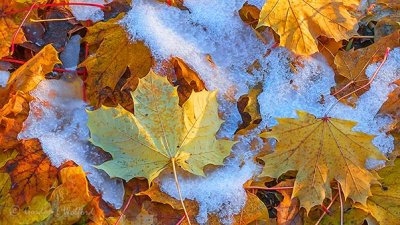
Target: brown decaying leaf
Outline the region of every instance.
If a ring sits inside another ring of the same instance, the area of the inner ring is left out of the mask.
[[[318,40],[318,50],[325,58],[330,66],[333,67],[334,65],[334,59],[336,55],[339,51],[339,49],[343,47],[342,41],[335,41],[334,39],[330,38],[323,37],[319,37]]]
[[[10,193],[15,203],[20,206],[31,201],[34,196],[41,194],[46,195],[56,180],[57,176],[57,169],[53,166],[52,166],[50,161],[46,154],[42,150],[40,142],[36,139],[31,139],[29,140],[22,141],[22,146],[18,149],[19,153],[15,158],[7,162],[5,167],[7,172],[10,176],[12,184],[10,191]]]
[[[0,150],[3,151],[13,149],[17,146],[20,141],[17,138],[18,133],[20,132],[23,126],[23,123],[27,117],[29,113],[29,101],[32,100],[30,96],[19,91],[14,94],[7,95],[4,97],[8,97],[8,102],[0,108]]]
[[[390,35],[382,38],[377,42],[367,47],[356,50],[352,50],[348,52],[342,51],[338,52],[335,57],[336,73],[335,79],[337,84],[335,88],[335,92],[341,89],[350,83],[352,84],[336,95],[338,99],[339,98],[354,91],[359,88],[368,83],[368,78],[365,73],[366,68],[371,64],[378,61],[382,60],[385,54],[387,47],[393,48],[399,46],[400,46],[400,30],[398,30]],[[365,88],[365,89],[357,91],[354,95],[359,96],[370,88]]]
[[[174,70],[175,70],[176,80],[175,84],[178,84],[178,87],[179,105],[182,105],[190,96],[192,92],[193,91],[198,92],[204,90],[205,88],[204,82],[200,79],[197,73],[193,70],[181,59],[177,57],[173,57],[171,60]]]
[[[394,82],[394,83],[399,86],[392,92],[388,95],[388,98],[381,107],[379,111],[379,113],[384,113],[389,114],[396,118],[400,116],[400,80],[398,80]]]
[[[87,89],[88,99],[91,105],[99,106],[99,100],[102,90],[107,87],[111,88],[111,91],[115,89],[117,84],[128,68],[132,76],[136,76],[140,78],[144,77],[149,71],[153,63],[152,55],[149,49],[145,46],[143,42],[132,42],[130,41],[126,32],[117,22],[125,15],[121,13],[117,18],[113,18],[106,22],[101,22],[97,23],[93,26],[88,28],[88,32],[83,41],[92,46],[98,46],[97,51],[79,65],[82,67],[86,67],[88,72]]]
[[[283,195],[283,199],[281,203],[276,207],[277,213],[277,224],[282,225],[298,225],[302,224],[302,220],[300,212],[300,204],[298,199],[296,198],[291,198],[292,194],[292,189],[287,189],[289,190],[277,190]],[[294,180],[286,180],[281,182],[277,185],[275,187],[293,186],[294,184]]]
[[[242,119],[242,123],[240,124],[238,129],[242,129],[247,127],[251,124],[258,124],[261,122],[261,118],[259,106],[257,98],[258,96],[262,91],[262,84],[258,84],[253,87],[253,88],[249,90],[249,93],[240,97],[237,104],[238,104],[238,109]]]

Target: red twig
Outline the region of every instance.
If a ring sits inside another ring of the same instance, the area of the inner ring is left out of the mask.
[[[293,189],[293,187],[274,187],[270,188],[266,187],[252,186],[248,186],[244,188],[247,189],[251,189],[266,190],[275,191],[282,190],[286,190]]]
[[[184,214],[183,217],[175,224],[178,225],[183,224],[181,223],[185,220],[186,216]]]
[[[167,3],[170,7],[172,5],[171,0],[167,0]]]
[[[390,52],[390,48],[388,47],[386,50],[384,57],[382,61],[376,70],[373,75],[368,82],[359,88],[345,95],[340,98],[329,108],[325,114],[326,115],[328,114],[337,103],[355,93],[365,88],[371,84],[376,77],[382,67],[386,61],[389,53]]]
[[[1,58],[0,61],[8,62],[22,65],[26,63],[25,61],[15,59],[7,58]],[[84,71],[68,70],[60,68],[54,68],[53,71],[58,72],[67,72],[74,73],[76,72],[78,74],[83,74],[84,72]]]
[[[116,221],[114,225],[118,225],[123,216],[124,216],[125,212],[130,204],[130,203],[132,200],[135,194],[133,193],[132,193],[129,198],[125,206],[122,211],[120,216],[117,221]]]
[[[325,215],[329,213],[326,213],[330,211],[329,210],[338,196],[338,194],[336,194],[333,198],[329,205],[326,207],[326,212],[324,209],[324,212],[320,217],[318,221],[317,221],[315,225],[318,225],[322,220]]]
[[[70,3],[64,2],[62,3],[43,4],[31,5],[33,6],[25,8],[18,10],[16,10],[5,12],[6,15],[10,15],[22,12],[24,12],[31,9],[31,8],[34,9],[48,7],[67,6],[75,6],[73,5],[80,6],[86,6],[97,7],[103,10],[107,8],[106,6],[100,4],[90,3],[80,2]]]
[[[22,28],[23,25],[28,17],[32,11],[36,4],[35,2],[29,9],[28,13],[25,16],[15,33],[14,33],[12,38],[11,45],[10,55],[12,55],[14,53],[15,47],[15,42],[18,35],[18,34]]]

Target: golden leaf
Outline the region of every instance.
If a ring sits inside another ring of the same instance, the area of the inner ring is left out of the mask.
[[[316,118],[312,115],[302,111],[298,111],[299,118],[280,118],[276,120],[280,123],[269,132],[265,132],[260,135],[265,138],[274,138],[278,140],[275,152],[261,158],[265,161],[265,166],[261,175],[268,176],[276,178],[287,171],[294,170],[298,171],[295,182],[292,197],[298,197],[302,206],[308,211],[315,205],[320,205],[325,198],[331,198],[330,182],[334,180],[338,181],[342,188],[345,198],[349,197],[355,201],[366,205],[367,196],[371,195],[370,186],[373,182],[376,182],[376,177],[364,167],[365,163],[368,158],[373,158],[381,160],[387,159],[372,143],[373,136],[364,133],[352,131],[352,129],[356,124],[355,122],[331,118]]]
[[[357,29],[357,20],[349,13],[348,8],[352,5],[356,5],[360,2],[356,0],[337,1],[339,0],[268,0],[261,10],[258,26],[270,26],[280,37],[280,46],[284,46],[297,54],[304,55],[310,55],[318,51],[318,43],[316,39],[321,36],[332,38],[336,41],[344,40],[349,38],[356,32],[352,31]]]
[[[153,62],[150,50],[145,46],[143,42],[135,42],[133,43],[129,40],[128,35],[124,29],[117,22],[122,18],[123,14],[121,14],[116,18],[110,19],[109,21],[96,23],[94,26],[88,28],[88,35],[82,40],[92,46],[99,46],[96,52],[79,65],[86,68],[88,72],[87,87],[88,97],[91,104],[97,106],[98,104],[100,92],[107,87],[114,89],[128,67],[132,75],[132,76],[143,77],[149,72]]]

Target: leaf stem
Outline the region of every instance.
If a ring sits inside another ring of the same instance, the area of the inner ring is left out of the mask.
[[[189,225],[191,225],[190,218],[189,216],[183,200],[179,183],[177,175],[176,166],[176,160],[174,156],[171,160],[172,162],[173,171],[176,185],[179,195],[181,203],[182,206],[185,214],[185,216],[187,220]]]
[[[182,223],[186,217],[184,214],[181,219],[175,224],[178,225],[182,224]]]
[[[341,191],[341,188],[339,182],[337,183],[339,195],[340,205],[340,225],[343,225],[344,223],[344,218],[343,203]]]

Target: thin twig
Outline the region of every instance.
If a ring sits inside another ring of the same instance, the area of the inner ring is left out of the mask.
[[[329,112],[337,105],[337,103],[360,90],[365,88],[371,84],[376,77],[382,67],[386,61],[389,53],[390,52],[390,48],[388,47],[386,50],[384,57],[382,61],[376,70],[371,78],[366,84],[355,90],[345,95],[340,98],[326,111],[325,116],[326,117]]]
[[[0,61],[8,62],[22,65],[26,63],[25,61],[19,60],[8,58],[0,58]],[[68,70],[60,68],[54,68],[53,71],[58,72],[63,72],[76,73],[80,75],[84,73],[84,71],[70,70]]]
[[[190,217],[189,216],[187,210],[185,206],[181,192],[181,191],[178,179],[177,174],[175,162],[175,158],[170,159],[172,160],[173,171],[176,185],[179,195],[181,203],[182,206],[185,214],[185,216],[187,220],[189,225],[191,225]]]
[[[360,39],[372,39],[375,37],[373,36],[354,36],[351,38]]]
[[[338,194],[336,194],[333,198],[329,205],[326,207],[328,211],[329,211],[329,210],[338,196]],[[317,225],[321,222],[323,218],[327,213],[325,210],[318,220],[315,225]]]
[[[121,213],[121,214],[118,219],[115,223],[114,225],[118,225],[120,221],[125,214],[125,212],[129,206],[131,201],[132,201],[133,198],[135,194],[132,192],[126,204]]]
[[[186,216],[184,214],[183,217],[175,224],[178,225],[183,224],[181,223],[185,220]]]
[[[25,16],[15,33],[13,35],[11,42],[11,49],[10,54],[11,56],[14,52],[15,48],[15,42],[18,35],[18,34],[22,28],[23,25],[28,17],[32,11],[36,4],[35,2],[29,9],[28,13]]]
[[[343,202],[342,198],[341,189],[339,182],[337,183],[338,187],[339,196],[340,204],[340,225],[343,225],[344,221],[344,216],[343,212],[344,214],[343,207]]]

